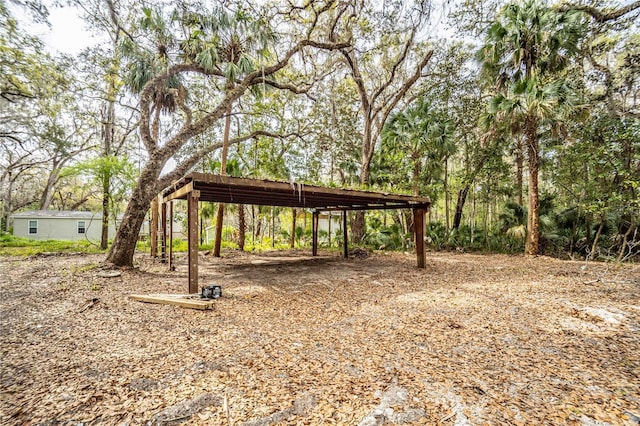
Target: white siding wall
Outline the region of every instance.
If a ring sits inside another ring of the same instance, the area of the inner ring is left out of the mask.
[[[15,236],[39,240],[83,240],[88,239],[95,242],[100,241],[101,237],[101,218],[86,219],[82,218],[52,218],[14,218],[13,228]],[[29,221],[37,220],[38,226],[37,234],[29,234]],[[85,234],[78,233],[78,221],[84,221],[85,225]],[[111,239],[116,235],[112,225],[109,228],[109,238]]]

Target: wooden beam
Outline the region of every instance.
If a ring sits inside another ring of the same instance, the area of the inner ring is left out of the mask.
[[[170,193],[164,196],[163,201],[166,202],[176,199],[184,198],[193,191],[193,182],[189,181],[184,185]]]
[[[208,310],[213,309],[216,302],[212,301],[188,298],[190,297],[187,295],[165,295],[160,294],[156,295],[130,295],[129,298],[131,300],[149,303],[180,306],[186,308],[202,310]]]
[[[165,202],[162,202],[161,209],[161,223],[162,221],[161,227],[162,231],[161,240],[161,259],[162,263],[166,263],[167,245],[167,206]]]
[[[318,254],[318,241],[319,219],[319,212],[317,211],[313,211],[312,216],[312,256],[317,256]]]
[[[200,191],[193,191],[187,195],[188,203],[188,285],[188,293],[193,294],[198,292],[198,208]]]
[[[348,258],[348,242],[347,221],[347,211],[343,211],[342,215],[343,217],[343,227],[342,225],[343,231],[343,254],[344,258]]]
[[[175,268],[173,264],[173,201],[170,201],[169,204],[169,271],[173,271]]]
[[[413,209],[414,222],[415,234],[414,233],[417,260],[417,264],[418,268],[425,268],[425,257],[424,238],[425,216],[426,212],[425,209],[417,208],[419,209]]]
[[[317,207],[317,210],[322,212],[337,211],[377,210],[391,210],[415,208],[420,208],[427,209],[430,205],[426,203],[410,203],[402,204],[370,204],[366,205],[346,206],[327,206]]]

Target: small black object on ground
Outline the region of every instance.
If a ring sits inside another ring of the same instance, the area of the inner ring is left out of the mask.
[[[201,292],[201,298],[206,299],[217,299],[221,297],[222,293],[221,286],[212,284],[207,287],[202,287]]]

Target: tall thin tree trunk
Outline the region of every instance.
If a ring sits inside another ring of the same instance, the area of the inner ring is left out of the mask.
[[[476,201],[475,190],[472,194],[472,213],[470,216],[470,221],[469,219],[470,225],[471,234],[470,241],[473,246],[474,240],[475,229],[476,217]]]
[[[44,191],[41,197],[39,208],[41,210],[48,210],[50,206],[53,194],[53,187],[54,187],[59,175],[59,168],[62,164],[58,164],[58,161],[54,159],[52,171],[49,174]]]
[[[421,171],[420,162],[420,156],[417,152],[412,155],[413,170],[412,183],[412,192],[414,196],[419,196],[419,184]]]
[[[255,227],[255,237],[261,239],[262,231],[262,223],[260,215],[260,208],[258,208],[257,215],[257,221]]]
[[[12,173],[10,170],[7,175],[9,184],[8,185],[5,201],[3,204],[5,224],[5,231],[8,232],[10,231],[10,217],[12,210],[12,206],[13,182],[14,184]]]
[[[448,182],[448,155],[445,159],[444,183],[445,201],[445,216],[446,232],[448,236],[450,229],[450,198]]]
[[[232,105],[230,104],[227,109],[226,113],[222,152],[221,155],[221,161],[220,174],[224,176],[226,173],[226,166],[229,140]],[[219,202],[216,219],[215,236],[213,254],[216,257],[220,257],[221,248],[222,230],[224,214],[224,204]]]
[[[625,251],[626,253],[627,243],[628,239],[632,232],[633,231],[635,230],[637,226],[630,222],[626,232],[623,235],[623,239],[621,245],[621,246],[617,259],[618,262],[620,262],[624,259]],[[630,251],[631,253],[631,249],[630,247]]]
[[[587,247],[591,245],[591,230],[592,232],[591,226],[592,228],[591,221],[591,216],[592,214],[588,212],[585,212],[585,231],[586,243]],[[584,182],[589,182],[589,169],[587,164],[585,162],[584,173],[584,177],[583,175]]]
[[[276,221],[275,208],[273,205],[271,208],[271,234],[272,248],[275,247],[275,233]]]
[[[540,158],[539,157],[539,142],[537,136],[537,121],[532,115],[526,117],[525,122],[525,130],[527,138],[527,144],[529,171],[528,206],[527,231],[527,237],[525,247],[526,254],[535,255],[539,255],[539,239],[540,235],[539,218],[539,190],[538,183]]]
[[[372,139],[373,124],[370,117],[370,112],[366,113],[365,112],[362,150],[362,155],[360,177],[360,185],[365,186],[369,185],[370,175],[370,167],[374,146],[374,142]],[[352,242],[357,244],[361,242],[365,234],[365,210],[356,211],[351,220],[351,236]]]
[[[256,232],[256,222],[255,205],[251,205],[251,226],[252,240],[252,244],[255,250]]]
[[[603,214],[600,218],[600,223],[598,228],[594,237],[593,243],[591,247],[591,250],[587,257],[587,260],[595,258],[595,254],[597,249],[597,245],[603,229],[605,224],[605,215]]]
[[[522,140],[519,136],[517,139],[516,154],[516,174],[516,187],[518,204],[523,207],[523,174],[524,164]]]
[[[106,110],[103,114],[103,131],[102,140],[103,144],[102,151],[102,157],[106,160],[112,153],[112,148],[114,143],[115,133],[115,98],[117,90],[115,86],[116,80],[111,72],[109,79],[108,96]],[[109,213],[111,174],[106,164],[101,176],[102,182],[102,210],[101,233],[101,241],[100,246],[103,250],[107,248],[108,240]]]
[[[100,247],[103,251],[107,248],[108,244],[109,215],[110,184],[110,174],[106,173],[102,180],[102,209],[101,232],[101,240]]]
[[[296,209],[292,209],[292,225],[290,237],[290,246],[291,248],[295,248],[296,229],[296,225],[297,213]]]
[[[458,229],[461,223],[463,212],[463,210],[466,200],[471,184],[469,181],[458,193],[456,205],[456,209],[454,214],[454,218],[453,222],[452,229]]]
[[[238,244],[240,251],[244,251],[245,240],[246,236],[245,232],[246,228],[246,222],[245,215],[244,204],[239,204],[238,207],[238,224],[239,222]]]

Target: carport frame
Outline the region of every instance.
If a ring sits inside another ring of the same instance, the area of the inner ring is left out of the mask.
[[[313,217],[312,224],[312,256],[318,256],[318,228],[320,212],[341,211],[343,220],[343,256],[348,258],[347,212],[355,210],[412,209],[414,220],[414,234],[418,268],[425,268],[424,228],[426,214],[430,207],[429,197],[422,197],[316,186],[297,183],[232,177],[212,174],[192,173],[172,185],[163,192],[161,215],[162,213],[162,259],[166,259],[167,243],[169,247],[169,269],[174,269],[172,249],[173,200],[187,200],[188,234],[188,285],[189,293],[198,293],[198,205],[200,201],[236,204],[263,205],[307,209],[311,209]],[[167,241],[167,203],[169,207],[169,241]]]

